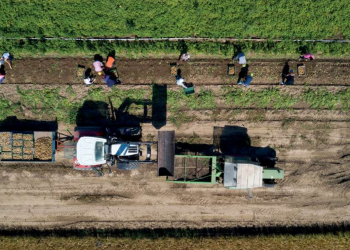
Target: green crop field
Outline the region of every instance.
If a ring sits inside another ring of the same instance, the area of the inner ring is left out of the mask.
[[[287,235],[277,236],[237,237],[201,238],[158,238],[154,239],[150,238],[134,238],[92,237],[63,237],[65,238],[55,237],[0,237],[0,241],[3,249],[33,249],[37,250],[46,249],[133,249],[222,249],[260,249],[264,250],[281,249],[348,249],[350,242],[348,234],[342,234],[340,235],[307,235],[291,236]]]
[[[102,0],[98,1],[80,0],[0,0],[1,13],[0,18],[0,33],[2,37],[26,37],[30,36],[81,37],[125,36],[136,35],[142,37],[185,37],[189,36],[206,37],[227,37],[246,38],[250,37],[291,39],[296,38],[304,39],[309,38],[319,39],[332,38],[350,38],[350,5],[348,0],[243,0],[222,0],[218,1],[206,0],[126,0]]]

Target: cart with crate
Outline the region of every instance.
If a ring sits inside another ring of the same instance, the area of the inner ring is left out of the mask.
[[[56,132],[50,131],[51,132],[37,131],[0,131],[0,148],[1,150],[0,161],[5,162],[54,162],[55,158],[55,154],[56,144],[55,142]]]

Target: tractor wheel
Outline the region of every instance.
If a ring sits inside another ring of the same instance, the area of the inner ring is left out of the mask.
[[[131,162],[127,163],[117,163],[117,168],[121,170],[134,170],[138,169],[140,164],[137,162]]]

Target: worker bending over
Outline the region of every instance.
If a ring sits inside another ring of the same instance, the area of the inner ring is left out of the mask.
[[[248,87],[252,81],[253,79],[253,73],[250,73],[252,74],[246,76],[244,80],[245,81],[242,81],[238,82],[238,85],[242,85],[246,87]]]
[[[186,89],[187,88],[186,84],[184,80],[181,76],[181,75],[178,74],[176,77],[176,84],[180,86],[181,86]]]
[[[234,60],[238,60],[238,63],[241,64],[246,64],[246,60],[245,55],[243,52],[239,52],[237,56],[233,58],[233,62]]]
[[[292,70],[290,70],[288,74],[286,75],[286,79],[285,83],[283,80],[281,83],[283,85],[293,85],[294,83],[294,71]]]
[[[9,66],[11,70],[12,68],[12,61],[13,57],[12,56],[9,52],[4,52],[6,53],[3,53],[0,59],[0,65],[4,65],[5,61]]]

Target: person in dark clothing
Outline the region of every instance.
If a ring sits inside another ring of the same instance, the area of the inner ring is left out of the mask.
[[[289,75],[286,75],[286,82],[283,83],[283,82],[280,84],[285,85],[293,85],[294,83],[294,72],[293,70],[289,70],[291,71],[287,74]]]
[[[282,79],[281,84],[283,85],[286,79],[288,74],[289,74],[290,69],[289,65],[289,61],[287,61],[284,66],[282,72]]]
[[[248,74],[249,69],[249,65],[247,64],[245,65],[243,65],[240,72],[239,71],[238,79],[237,83],[241,82],[243,78],[244,80]]]

